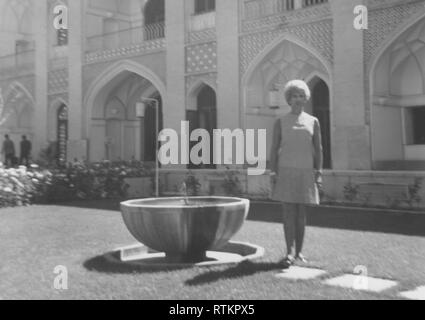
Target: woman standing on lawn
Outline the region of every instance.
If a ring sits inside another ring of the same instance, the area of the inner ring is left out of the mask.
[[[305,82],[300,80],[292,80],[284,88],[285,99],[291,108],[291,112],[278,119],[274,125],[273,142],[271,153],[271,168],[273,175],[274,184],[272,200],[281,202],[283,207],[283,219],[287,253],[284,262],[288,266],[293,264],[296,259],[307,262],[302,253],[306,222],[306,204],[319,205],[319,190],[321,183],[322,165],[323,159],[320,126],[318,119],[304,112],[305,105],[311,96],[310,90]],[[295,245],[295,256],[294,253],[294,243]]]

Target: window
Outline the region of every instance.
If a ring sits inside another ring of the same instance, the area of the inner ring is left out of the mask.
[[[145,30],[144,31],[144,40],[151,40],[165,37],[164,29],[165,11],[165,7],[164,0],[151,0],[145,4],[143,13],[144,15]]]
[[[66,29],[58,29],[57,32],[57,46],[64,46],[68,45],[68,30]]]
[[[406,120],[405,124],[406,130],[406,143],[409,145],[425,145],[425,106],[420,107],[412,107],[406,109]]]
[[[186,116],[189,123],[189,129],[190,133],[197,129],[204,129],[208,132],[210,137],[213,137],[213,130],[217,128],[217,100],[215,91],[209,86],[204,86],[199,92],[197,96],[197,110],[187,110]],[[203,164],[197,165],[191,162],[188,168],[191,169],[215,169],[213,154],[214,156],[214,146],[212,142],[210,145],[210,158],[209,160],[210,164]],[[196,145],[197,145],[199,140],[197,141],[191,141],[189,146],[190,150]]]
[[[144,8],[144,16],[145,22],[144,20],[145,25],[160,23],[165,21],[165,5],[164,0],[151,0],[146,3],[146,4]]]
[[[195,14],[200,14],[208,12],[216,10],[215,9],[215,0],[195,0]]]
[[[326,3],[329,1],[327,0],[304,0],[303,2],[303,6],[306,7],[315,5],[319,4]]]

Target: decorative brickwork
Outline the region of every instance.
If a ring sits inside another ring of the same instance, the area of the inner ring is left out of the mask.
[[[411,19],[411,17],[420,12],[425,12],[425,1],[416,1],[408,3],[397,1],[400,5],[396,5],[394,6],[381,8],[377,5],[390,4],[396,1],[392,0],[374,0],[373,3],[376,8],[372,10],[369,10],[369,28],[365,32],[365,63],[369,65],[373,56],[375,55],[384,42],[390,38],[397,29],[399,27]]]
[[[258,33],[251,34],[240,37],[240,66],[241,74],[244,74],[247,69],[254,58],[263,51],[266,46],[276,39],[285,34],[296,36],[298,38],[314,48],[331,64],[333,63],[333,28],[331,19],[327,19],[321,21],[289,27],[282,27]]]
[[[69,100],[68,93],[66,92],[62,92],[64,93],[60,93],[49,95],[48,98],[48,104],[51,108],[54,102],[60,100],[64,101],[67,105],[69,104]]]
[[[367,0],[367,4],[366,2],[367,8],[371,10],[379,8],[383,8],[400,5],[404,5],[415,2],[423,2],[423,0]]]
[[[288,26],[301,23],[307,23],[325,19],[331,17],[331,9],[330,4],[326,3],[308,8],[299,9],[299,10],[288,11],[264,17],[259,19],[251,20],[247,20],[243,21],[241,27],[242,33],[249,33],[253,32],[264,31],[264,29],[276,28],[283,24]]]
[[[18,84],[27,90],[30,95],[31,95],[34,100],[35,98],[35,77],[32,75],[27,75],[29,76],[5,79],[1,79],[0,82],[0,87],[2,91],[4,98],[12,84]]]
[[[141,55],[146,54],[153,51],[161,50],[165,50],[165,39],[161,38],[162,39],[157,39],[143,42],[126,47],[117,48],[113,49],[90,53],[86,53],[86,64],[94,63],[102,61],[114,60],[120,58],[132,56],[137,55]]]
[[[217,43],[214,42],[205,43],[186,47],[186,73],[198,73],[202,72],[215,71],[217,68]]]
[[[370,94],[370,80],[369,76],[371,71],[371,64],[373,59],[383,44],[391,38],[400,26],[408,22],[411,18],[413,16],[420,12],[425,12],[425,0],[417,1],[381,0],[369,0],[369,28],[365,31],[364,44],[364,52],[365,90],[366,103],[365,118],[366,125],[370,125]]]
[[[215,72],[212,72],[208,73],[202,74],[187,76],[186,79],[186,93],[189,94],[189,90],[197,83],[202,81],[210,85],[215,89],[217,88],[217,73]]]
[[[67,92],[68,90],[69,75],[67,67],[63,69],[60,69],[49,71],[48,76],[48,94],[51,95],[56,93]]]
[[[214,28],[205,29],[205,30],[190,32],[188,35],[188,43],[193,44],[193,43],[211,41],[211,40],[215,41],[216,39],[216,29]]]

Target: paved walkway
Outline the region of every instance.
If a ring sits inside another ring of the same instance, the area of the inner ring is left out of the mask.
[[[356,270],[358,274],[344,274],[332,277],[328,277],[327,271],[320,269],[293,266],[287,269],[286,269],[275,275],[279,279],[297,281],[307,281],[315,279],[320,279],[322,284],[330,286],[334,286],[354,290],[368,291],[369,292],[380,293],[396,287],[400,284],[395,280],[376,278],[367,276],[366,270],[360,267]],[[411,290],[399,292],[398,297],[414,300],[425,300],[425,286],[421,286],[416,288],[411,288]]]

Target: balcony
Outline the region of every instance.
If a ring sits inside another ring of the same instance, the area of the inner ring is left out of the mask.
[[[188,35],[187,39],[188,43],[204,42],[216,39],[216,12],[214,11],[204,13],[200,14],[193,14],[188,21],[187,32],[188,30]]]
[[[99,35],[88,37],[87,40],[86,52],[93,52],[120,48],[129,47],[129,46],[147,41],[163,38],[165,33],[164,22],[160,22],[140,27],[122,30],[110,33],[106,33]]]
[[[310,7],[328,2],[328,0],[249,0],[244,3],[243,12],[243,20],[254,20],[274,15],[278,15],[285,12]]]
[[[214,11],[206,13],[193,15],[192,15],[190,20],[189,31],[190,32],[195,32],[202,31],[207,29],[211,29],[215,28],[216,22],[216,13],[217,12]]]
[[[30,51],[25,51],[15,54],[0,57],[0,73],[1,77],[7,77],[9,76],[16,77],[16,76],[32,72],[34,72],[35,64],[35,50],[28,50]]]
[[[160,22],[129,29],[121,30],[115,32],[107,33],[90,37],[87,38],[86,47],[86,59],[90,62],[97,57],[104,56],[114,56],[117,54],[135,53],[145,49],[154,49],[162,46],[164,36],[165,36],[165,22]]]

